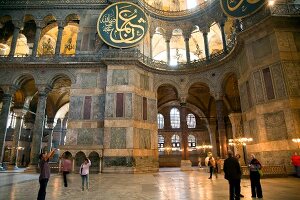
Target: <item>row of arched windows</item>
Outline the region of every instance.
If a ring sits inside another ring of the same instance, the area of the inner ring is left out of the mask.
[[[171,141],[171,147],[177,149],[175,148],[180,148],[181,144],[180,138],[179,135],[175,134],[173,136],[172,134]],[[192,148],[196,148],[196,139],[194,135],[189,135],[188,138],[188,147]],[[163,136],[162,135],[158,135],[158,148],[160,149],[165,148],[165,140]]]
[[[170,111],[170,120],[171,128],[180,128],[180,113],[179,109],[175,108],[172,108]],[[189,128],[195,128],[196,126],[196,122],[195,115],[191,113],[189,113],[186,117],[186,121],[188,129]],[[159,113],[157,116],[157,119],[158,129],[163,129],[164,127],[164,117],[163,115]]]

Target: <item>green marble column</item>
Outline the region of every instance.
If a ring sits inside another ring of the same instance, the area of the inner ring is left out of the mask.
[[[227,139],[225,127],[224,117],[223,112],[224,104],[223,100],[216,100],[216,109],[217,113],[218,127],[219,136],[220,148],[220,153],[222,158],[225,158],[227,154]]]
[[[17,40],[19,35],[20,29],[20,27],[16,26],[15,26],[12,39],[10,52],[9,53],[9,57],[14,57],[15,52],[17,44]]]
[[[62,36],[64,28],[63,24],[64,23],[60,22],[58,24],[58,31],[56,43],[55,54],[55,56],[59,56],[61,47]]]

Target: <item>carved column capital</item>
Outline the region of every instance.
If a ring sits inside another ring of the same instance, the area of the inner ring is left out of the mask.
[[[16,93],[15,92],[20,88],[18,86],[14,85],[2,85],[0,86],[4,92],[4,94],[8,95],[12,95]]]
[[[45,24],[43,20],[42,19],[39,19],[35,20],[36,27],[37,29],[40,28],[40,29],[45,26]]]
[[[39,96],[47,96],[48,94],[52,89],[53,88],[49,85],[45,84],[40,84],[42,85],[36,85],[37,88],[39,93]]]
[[[24,22],[21,20],[12,20],[12,22],[15,28],[22,30],[24,27]]]

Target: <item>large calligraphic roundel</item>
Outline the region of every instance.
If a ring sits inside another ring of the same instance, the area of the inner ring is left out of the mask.
[[[259,10],[266,2],[266,0],[220,0],[221,6],[225,14],[231,17],[238,18],[242,18],[250,15]]]
[[[100,15],[98,21],[97,27],[98,33],[102,40],[107,44],[114,47],[119,48],[128,48],[136,45],[143,39],[146,34],[148,30],[148,21],[147,17],[142,9],[138,6],[132,3],[128,2],[119,2],[111,5],[104,10]]]

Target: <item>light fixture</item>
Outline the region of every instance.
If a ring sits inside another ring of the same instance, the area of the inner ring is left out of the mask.
[[[300,138],[293,138],[292,141],[296,143],[297,143],[298,147],[299,149],[300,147],[299,146],[300,142]]]
[[[239,138],[231,139],[227,140],[230,142],[228,144],[231,146],[241,145],[246,146],[246,144],[253,141],[253,140],[252,138],[248,138],[242,137],[244,138]]]
[[[269,0],[268,3],[269,6],[273,6],[275,4],[275,0]]]

